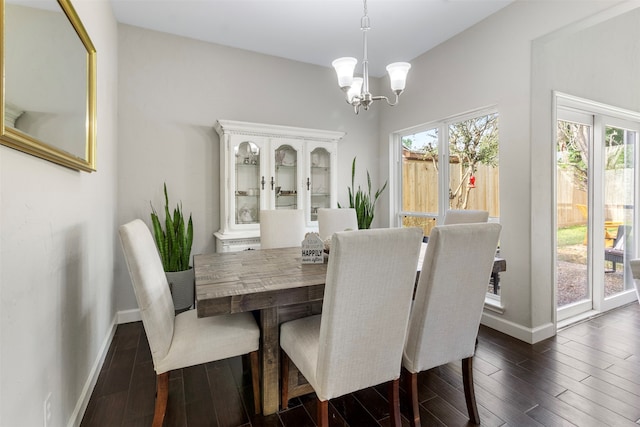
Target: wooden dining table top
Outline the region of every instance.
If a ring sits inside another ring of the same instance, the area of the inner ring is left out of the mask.
[[[322,299],[323,289],[326,279],[327,263],[317,264],[302,264],[301,247],[268,249],[195,255],[194,260],[198,316],[203,317],[221,314],[255,310],[287,302],[274,300],[273,294],[286,290],[295,293],[296,289],[311,288],[303,293],[308,297],[315,287],[320,287],[318,297],[310,299]],[[258,293],[261,297],[257,298]]]
[[[320,264],[302,264],[301,247],[297,247],[253,250],[194,255],[197,309],[199,317],[255,310],[283,303],[287,301],[274,301],[275,294],[290,290],[295,293],[296,289],[311,288],[301,294],[303,300],[310,300],[322,299],[323,289],[326,280],[327,262]],[[506,271],[506,261],[500,257],[494,259],[493,273]],[[418,273],[421,268],[427,244],[423,242],[417,269]],[[313,292],[319,294],[314,297]]]

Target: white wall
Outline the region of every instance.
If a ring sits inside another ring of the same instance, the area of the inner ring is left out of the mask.
[[[532,270],[539,269],[539,265],[532,266],[531,209],[532,188],[537,188],[539,183],[531,180],[530,131],[531,76],[539,72],[531,64],[531,44],[534,39],[612,6],[616,2],[582,2],[517,2],[489,17],[475,26],[414,60],[406,91],[397,107],[385,111],[381,120],[379,148],[381,173],[389,173],[389,134],[395,131],[491,105],[497,106],[500,117],[500,188],[502,233],[501,238],[501,252],[507,260],[507,271],[501,275],[501,295],[504,314],[485,312],[483,323],[527,341],[534,341],[555,333],[553,310],[549,300],[532,299],[532,293],[539,293],[532,286]],[[535,284],[549,295],[553,285],[549,280]],[[549,206],[538,212],[543,218],[548,218],[551,211]],[[550,103],[545,111],[550,115]]]
[[[195,232],[193,254],[215,251],[214,232],[219,230],[219,139],[213,127],[217,119],[224,119],[342,131],[347,134],[338,144],[338,200],[346,205],[352,158],[358,156],[357,182],[366,185],[365,167],[377,177],[377,128],[379,107],[356,116],[349,105],[344,102],[333,69],[315,66],[120,24],[119,29],[119,145],[118,224],[140,217],[150,225],[150,200],[157,209],[163,207],[162,182],[167,183],[171,206],[181,200],[185,213],[192,212]],[[122,255],[116,259],[117,307],[123,310],[137,307]]]
[[[3,146],[0,153],[0,426],[38,426],[43,424],[43,401],[51,391],[52,426],[61,426],[80,421],[76,417],[83,402],[83,391],[108,340],[116,310],[113,288],[113,266],[116,247],[115,232],[116,202],[117,102],[115,89],[117,85],[117,27],[109,3],[105,0],[74,0],[75,7],[97,49],[98,59],[98,129],[97,172],[91,174],[76,172]]]

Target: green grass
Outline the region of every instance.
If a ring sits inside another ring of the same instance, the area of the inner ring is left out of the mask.
[[[578,225],[569,227],[559,228],[557,232],[557,243],[558,247],[581,244],[583,243],[586,231],[586,225]]]

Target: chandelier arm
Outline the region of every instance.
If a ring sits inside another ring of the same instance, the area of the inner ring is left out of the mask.
[[[380,100],[385,100],[389,106],[394,106],[398,104],[399,100],[399,94],[397,93],[395,93],[395,99],[393,103],[390,101],[388,97],[384,96],[374,96],[371,98],[373,101]]]

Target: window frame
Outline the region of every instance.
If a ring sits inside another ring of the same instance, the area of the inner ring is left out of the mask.
[[[449,168],[440,168],[438,175],[438,212],[424,212],[404,211],[402,204],[403,187],[402,172],[402,137],[434,129],[438,131],[438,162],[442,165],[449,165],[449,126],[455,123],[472,119],[478,117],[494,114],[500,115],[498,107],[494,105],[472,110],[440,120],[429,122],[397,131],[391,134],[391,149],[393,154],[391,158],[393,163],[391,169],[393,175],[389,178],[393,181],[390,207],[391,209],[390,215],[392,226],[402,227],[402,216],[427,217],[435,217],[437,225],[442,225],[448,206],[450,175]],[[489,217],[489,222],[499,222],[499,217]],[[498,169],[501,166],[498,161]]]
[[[390,169],[391,173],[390,180],[390,210],[389,215],[391,226],[396,227],[402,227],[404,216],[436,218],[436,225],[442,225],[445,214],[449,206],[449,194],[450,174],[449,167],[440,167],[438,173],[438,213],[405,211],[402,209],[403,197],[403,153],[402,138],[406,136],[435,129],[438,133],[438,161],[440,165],[449,165],[449,128],[451,124],[479,117],[496,114],[500,120],[500,112],[497,105],[493,105],[472,110],[440,120],[425,123],[400,130],[390,134],[390,158],[391,162]],[[488,291],[485,295],[485,308],[500,314],[504,312],[501,302],[501,293],[495,294]],[[500,167],[500,128],[498,123],[498,170]],[[500,223],[500,216],[494,217],[489,216],[489,222]],[[500,190],[498,186],[498,200],[500,200]]]

